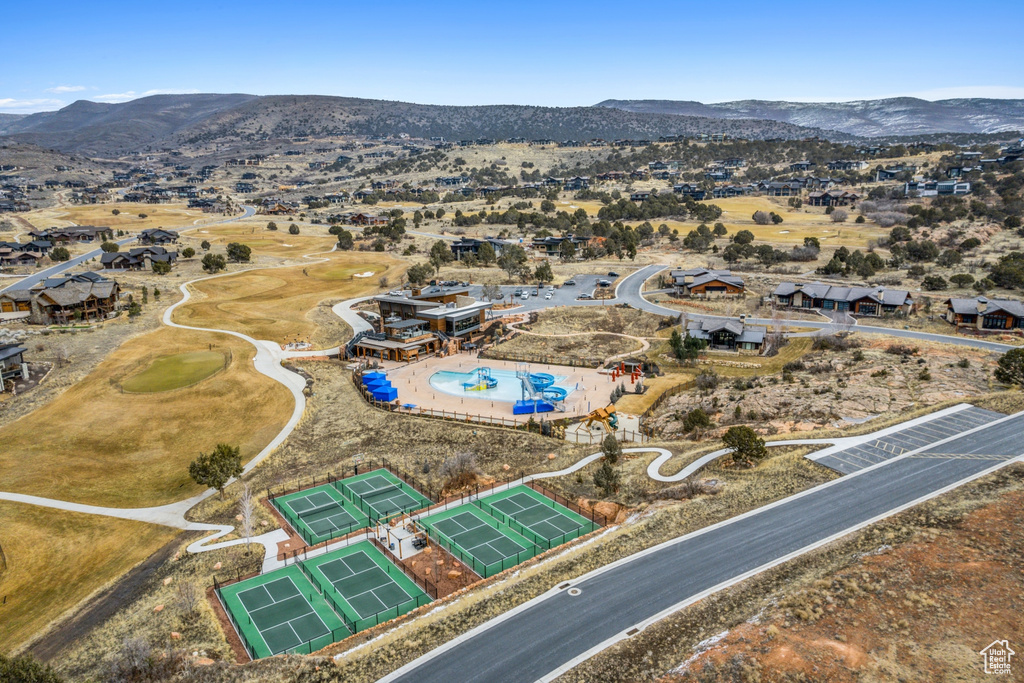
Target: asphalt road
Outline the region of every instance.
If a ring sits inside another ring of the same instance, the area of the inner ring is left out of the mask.
[[[643,626],[752,573],[784,561],[900,509],[963,482],[1022,453],[1020,434],[1024,426],[1024,413],[953,440],[834,481],[718,525],[680,538],[570,583],[581,593],[574,597],[565,589],[555,589],[521,609],[481,626],[445,650],[432,652],[382,680],[422,683],[460,681],[521,683],[551,678],[624,637],[632,628]],[[991,454],[1003,459],[981,459]],[[949,454],[976,455],[957,458]]]
[[[40,271],[0,289],[28,289],[49,277],[53,277],[100,256],[104,253],[99,248],[86,253]],[[255,214],[254,206],[242,205],[244,214],[208,224],[215,225],[232,222],[246,218]],[[124,245],[134,241],[137,238],[133,236],[115,241],[119,245]]]

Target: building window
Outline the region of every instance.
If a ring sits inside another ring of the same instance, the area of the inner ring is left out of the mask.
[[[1005,329],[1006,327],[1005,319],[1003,316],[993,315],[985,315],[983,319],[983,328],[988,329]]]

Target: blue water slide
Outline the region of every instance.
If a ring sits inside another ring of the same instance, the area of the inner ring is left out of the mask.
[[[546,373],[530,373],[528,376],[530,382],[536,390],[542,390],[546,389],[554,384],[555,379],[553,375]]]
[[[557,401],[563,401],[566,399],[568,391],[560,387],[547,387],[542,392],[545,399]]]

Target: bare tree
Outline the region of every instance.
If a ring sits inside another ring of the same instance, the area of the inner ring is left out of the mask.
[[[378,283],[380,288],[384,289],[388,287],[389,283],[389,278],[385,275],[381,275],[378,279]]]
[[[240,512],[242,519],[242,532],[246,540],[247,553],[251,551],[251,537],[253,533],[255,522],[255,513],[253,495],[249,485],[246,481],[243,488],[242,494],[239,501],[240,508]]]
[[[848,212],[843,209],[835,209],[830,215],[832,222],[836,223],[840,223],[845,222],[848,218]]]
[[[200,601],[200,592],[192,581],[184,579],[177,583],[177,604],[182,615],[185,619],[190,619],[194,616],[198,609]]]
[[[498,285],[492,284],[484,284],[482,291],[483,298],[490,301],[494,301],[502,299],[502,294],[501,289]]]

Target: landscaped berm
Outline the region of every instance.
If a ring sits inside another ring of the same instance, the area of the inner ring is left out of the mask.
[[[430,597],[368,541],[361,541],[278,570],[216,589],[222,604],[250,656],[255,659],[282,653],[311,653],[354,634],[399,616],[431,601]]]

